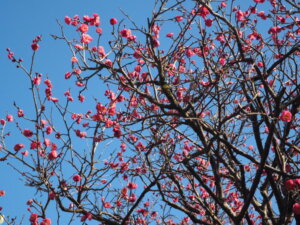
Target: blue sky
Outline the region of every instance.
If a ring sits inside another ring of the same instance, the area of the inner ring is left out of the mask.
[[[12,106],[14,101],[22,106],[26,113],[30,110],[31,101],[28,93],[29,82],[22,71],[15,68],[15,65],[8,60],[7,55],[6,48],[10,48],[14,52],[16,57],[24,59],[24,65],[28,66],[32,55],[31,42],[37,35],[42,35],[41,47],[37,53],[36,61],[34,70],[44,74],[48,74],[54,84],[63,78],[65,72],[71,69],[69,61],[71,56],[68,52],[63,42],[55,41],[50,37],[50,34],[59,34],[59,28],[55,20],[63,21],[65,16],[73,16],[77,14],[81,16],[96,13],[100,15],[103,30],[110,30],[109,19],[114,17],[120,20],[125,16],[120,12],[120,8],[126,12],[140,25],[146,23],[146,19],[145,15],[149,15],[151,6],[151,1],[132,0],[127,1],[121,0],[115,0],[111,1],[99,0],[82,1],[76,0],[63,0],[41,1],[36,0],[16,1],[6,0],[2,2],[0,9],[1,38],[0,47],[0,74],[1,78],[0,87],[0,118],[4,118],[8,112],[15,114],[15,110]],[[26,201],[31,198],[34,193],[32,189],[23,185],[22,177],[5,163],[0,163],[1,178],[0,190],[6,190],[6,196],[0,199],[0,204],[3,208],[3,214],[13,216],[18,216],[19,221],[23,215],[25,215],[24,222],[27,224],[29,214],[26,210]],[[8,141],[8,145],[16,142],[12,137]],[[9,126],[8,131],[13,131],[13,126]]]

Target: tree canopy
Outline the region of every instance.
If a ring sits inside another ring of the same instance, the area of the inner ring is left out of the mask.
[[[70,54],[70,71],[62,71],[61,80],[69,85],[64,91],[64,96],[57,96],[51,76],[35,71],[35,59],[46,57],[38,52],[46,44],[39,35],[31,42],[32,58],[23,60],[12,49],[7,49],[8,57],[28,78],[32,103],[30,113],[23,110],[22,103],[14,103],[16,111],[8,114],[0,120],[1,163],[7,163],[24,177],[25,185],[32,187],[36,194],[27,202],[29,209],[28,217],[22,222],[36,225],[94,223],[106,225],[155,224],[195,224],[278,225],[300,223],[300,188],[299,165],[300,139],[299,128],[300,92],[299,62],[300,2],[288,0],[215,1],[195,0],[153,0],[152,16],[145,19],[143,26],[138,25],[125,11],[123,20],[111,17],[110,21],[101,21],[100,14],[67,16],[58,25],[60,32],[51,36],[56,40],[65,43],[69,50],[58,54]],[[20,224],[20,218],[11,215],[3,217],[8,224]],[[110,23],[110,30],[102,30],[102,23]],[[54,205],[57,210],[49,212],[49,208]],[[0,190],[0,196],[5,197],[5,190]],[[66,222],[63,215],[69,215],[70,220]],[[13,127],[15,132],[9,133],[5,132]]]

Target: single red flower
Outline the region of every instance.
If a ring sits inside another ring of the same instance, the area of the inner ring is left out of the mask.
[[[113,18],[110,19],[110,24],[113,25],[117,24],[118,20],[117,22],[117,19]]]
[[[81,176],[77,174],[73,176],[73,180],[76,182],[80,182],[81,180]]]
[[[103,204],[104,208],[111,208],[112,206],[110,202],[106,202]]]
[[[292,113],[287,110],[286,110],[282,112],[279,118],[280,119],[283,121],[287,122],[291,122],[292,120]]]
[[[25,145],[23,144],[17,144],[14,146],[14,150],[17,151],[18,151],[25,147]]]
[[[80,25],[77,30],[83,33],[87,33],[89,29],[89,26],[86,24],[84,23]]]
[[[293,210],[294,214],[299,215],[300,215],[300,204],[299,203],[295,203],[293,206]]]
[[[6,192],[4,190],[0,190],[0,197],[3,196],[5,196]]]
[[[47,218],[45,218],[45,220],[44,218],[40,224],[41,225],[51,225],[51,219]]]
[[[32,131],[28,129],[24,129],[23,134],[25,137],[32,137],[33,136],[33,132]]]
[[[288,180],[286,180],[285,183],[285,187],[287,190],[291,190],[294,189],[295,185],[294,180],[290,179]]]
[[[36,43],[33,43],[31,46],[31,47],[33,51],[37,51],[38,50],[40,46]]]

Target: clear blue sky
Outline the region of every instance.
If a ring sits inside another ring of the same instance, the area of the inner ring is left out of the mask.
[[[0,9],[1,38],[0,47],[0,74],[1,78],[0,87],[0,118],[4,118],[7,113],[15,113],[15,109],[12,106],[14,100],[24,107],[25,112],[29,110],[31,101],[28,90],[29,84],[24,74],[19,70],[8,60],[7,55],[6,48],[10,48],[15,54],[17,58],[21,57],[25,60],[24,64],[28,66],[32,52],[30,45],[32,40],[38,35],[42,35],[43,40],[40,44],[40,48],[37,54],[35,71],[48,75],[54,83],[62,79],[64,75],[70,68],[69,60],[70,56],[65,48],[65,44],[61,42],[53,40],[49,34],[59,34],[59,28],[56,22],[57,19],[63,22],[65,16],[73,16],[77,14],[81,16],[96,13],[100,15],[103,30],[109,30],[109,18],[114,17],[119,20],[124,18],[119,9],[121,8],[131,16],[139,25],[147,23],[145,15],[149,15],[152,1],[140,0],[113,0],[109,1],[101,0],[91,0],[87,1],[71,0],[57,0],[45,1],[35,0],[17,1],[3,0]],[[26,201],[33,196],[34,190],[23,185],[22,177],[4,163],[0,163],[0,171],[1,175],[0,190],[6,190],[6,196],[0,198],[0,206],[4,207],[2,214],[21,217],[25,214],[24,224],[28,224],[28,218],[29,214],[26,210]],[[13,138],[8,139],[8,145],[12,143]]]

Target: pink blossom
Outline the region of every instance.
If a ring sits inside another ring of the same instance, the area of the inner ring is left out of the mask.
[[[77,137],[82,138],[84,138],[88,135],[87,134],[86,132],[79,131],[81,130],[76,130],[75,132]]]
[[[5,196],[5,194],[6,194],[4,190],[0,190],[0,197]]]
[[[51,149],[52,151],[56,151],[57,149],[57,145],[53,143],[52,142]]]
[[[81,217],[81,222],[82,222],[88,219],[88,220],[92,220],[92,214],[88,212],[89,213],[87,213]]]
[[[117,202],[116,200],[116,204],[118,207],[122,206],[122,202],[118,200]]]
[[[77,30],[83,33],[87,33],[89,29],[89,26],[87,24],[83,23],[84,24],[81,24],[79,28]]]
[[[201,16],[202,18],[206,18],[206,15],[210,14],[209,10],[204,6],[200,6],[202,7],[199,7],[199,9],[197,13],[197,15]]]
[[[292,120],[292,113],[286,110],[282,112],[279,118],[280,119],[283,121],[287,122],[291,122]]]
[[[116,113],[116,107],[110,107],[108,111],[108,113],[110,116],[114,116]]]
[[[0,123],[3,127],[6,123],[7,122],[3,119],[2,120],[1,118]]]
[[[66,16],[64,20],[66,24],[70,25],[72,20],[70,17]]]
[[[181,16],[176,16],[175,19],[178,23],[179,22],[183,20],[183,17]]]
[[[257,63],[258,68],[259,67],[263,67],[263,61],[262,63],[261,61]]]
[[[47,146],[47,147],[51,145],[51,143],[50,139],[46,138],[44,140],[44,145]]]
[[[78,98],[80,102],[84,102],[85,98],[83,95],[79,95]]]
[[[51,160],[55,160],[58,156],[58,155],[56,151],[53,151],[48,154],[48,159]]]
[[[35,77],[33,78],[33,82],[35,85],[39,85],[41,82],[41,77],[37,76],[39,77]]]
[[[156,40],[152,40],[154,41],[152,42],[154,47],[156,48],[157,47],[161,44],[160,43],[159,41],[155,39]]]
[[[300,215],[300,204],[299,203],[295,203],[293,206],[293,210],[294,214],[299,215]]]
[[[268,32],[270,34],[274,34],[278,33],[283,29],[279,26],[275,26],[277,27],[271,27]]]
[[[127,38],[131,35],[131,30],[129,29],[124,29],[120,31],[121,36]]]
[[[211,19],[206,19],[205,21],[205,25],[208,27],[212,26],[213,20]]]
[[[47,87],[51,89],[53,87],[51,81],[48,79],[44,81],[44,83]]]
[[[21,152],[22,155],[26,157],[27,155],[28,157],[29,152],[27,150],[23,152]]]
[[[82,178],[81,177],[81,176],[77,174],[73,176],[73,181],[78,182],[80,182]]]
[[[45,120],[41,119],[41,124],[43,128],[48,122],[46,121],[48,120]]]
[[[82,46],[83,45],[77,44],[73,46],[78,50],[83,50],[85,48]]]
[[[110,20],[110,24],[113,25],[117,24],[117,22],[118,22],[116,18],[111,18]]]
[[[47,218],[45,218],[45,220],[44,218],[40,224],[41,225],[51,225],[51,219]]]
[[[90,22],[90,26],[91,24],[93,27],[93,25],[97,27],[100,26],[100,16],[96,13],[94,13],[93,16],[93,18],[91,18]]]
[[[102,32],[102,28],[96,28],[96,33],[101,34],[102,34],[103,30]]]
[[[252,145],[248,146],[249,151],[250,150],[253,150],[255,148],[253,147],[255,146]]]
[[[93,39],[90,35],[83,33],[82,35],[81,42],[86,44],[90,43]]]
[[[188,48],[187,50],[186,48],[186,55],[187,57],[191,57],[196,54],[192,51],[192,50]]]
[[[300,179],[298,178],[293,180],[295,181],[294,182],[295,184],[298,188],[299,190],[300,188]]]
[[[53,129],[53,128],[49,126],[47,127],[46,128],[46,132],[48,135],[52,133]]]
[[[39,45],[37,43],[33,43],[31,46],[31,47],[33,51],[37,51],[39,49]]]
[[[78,63],[78,59],[76,57],[72,57],[71,60],[72,63]]]
[[[7,114],[6,119],[8,122],[12,122],[13,120],[13,116],[12,115],[8,115]]]
[[[105,56],[105,51],[103,46],[98,46],[98,49],[97,47],[93,47],[92,49],[93,51],[98,53],[99,54],[99,58],[100,56],[101,58]]]
[[[266,16],[264,11],[261,11],[257,13],[257,16],[263,19],[264,20],[268,19],[267,18],[267,16]]]
[[[155,35],[154,34],[154,38],[159,38],[160,28],[160,26],[156,24],[155,23],[152,27],[152,31]]]
[[[142,54],[140,50],[136,50],[133,54],[133,56],[137,59],[142,58]]]
[[[244,20],[244,16],[245,16],[244,12],[243,12],[240,10],[239,9],[236,13],[237,20],[239,21],[243,21]]]
[[[94,18],[87,16],[89,15],[84,15],[83,18],[84,21],[89,22]]]
[[[8,55],[7,55],[10,60],[14,60],[14,53],[13,52],[9,52]]]
[[[105,202],[103,205],[104,208],[111,208],[112,206],[110,202]]]
[[[105,123],[105,127],[109,128],[113,126],[114,122],[110,120],[107,120]]]
[[[101,114],[105,114],[107,112],[107,108],[103,105],[100,103],[99,102],[96,106],[96,108],[97,112]]]
[[[48,196],[49,196],[50,201],[51,200],[54,200],[56,196],[55,192],[51,191]]]
[[[80,69],[76,68],[75,67],[74,72],[75,74],[80,75],[82,71]]]
[[[79,23],[79,19],[77,15],[75,16],[74,16],[70,23],[72,26],[77,26]]]
[[[30,217],[29,221],[33,223],[38,221],[38,214],[34,213],[30,215]]]
[[[219,62],[223,67],[225,65],[226,61],[226,59],[224,58],[220,58]]]
[[[18,151],[25,147],[25,145],[23,144],[17,144],[14,146],[14,150],[17,151]]]
[[[128,202],[135,202],[137,198],[135,194],[133,192],[128,199]]]
[[[107,59],[104,63],[106,66],[111,67],[112,67],[113,64],[111,60]]]
[[[30,149],[38,149],[42,147],[41,142],[37,141],[32,141],[30,145]]]
[[[49,100],[51,100],[53,102],[58,102],[59,100],[59,99],[54,97],[50,97]]]
[[[222,7],[226,7],[227,5],[227,3],[223,1],[222,3],[221,1],[221,5]]]
[[[29,205],[29,206],[33,204],[33,200],[29,199],[31,200],[28,200],[26,204]]]
[[[28,129],[24,129],[23,134],[25,137],[32,137],[33,136],[33,132],[32,131]]]
[[[137,189],[138,186],[136,186],[138,185],[132,182],[130,182],[129,184],[128,182],[127,188],[130,189]]]
[[[290,179],[289,179],[285,181],[285,185],[284,185],[287,190],[291,190],[295,188],[295,185],[294,180]]]

